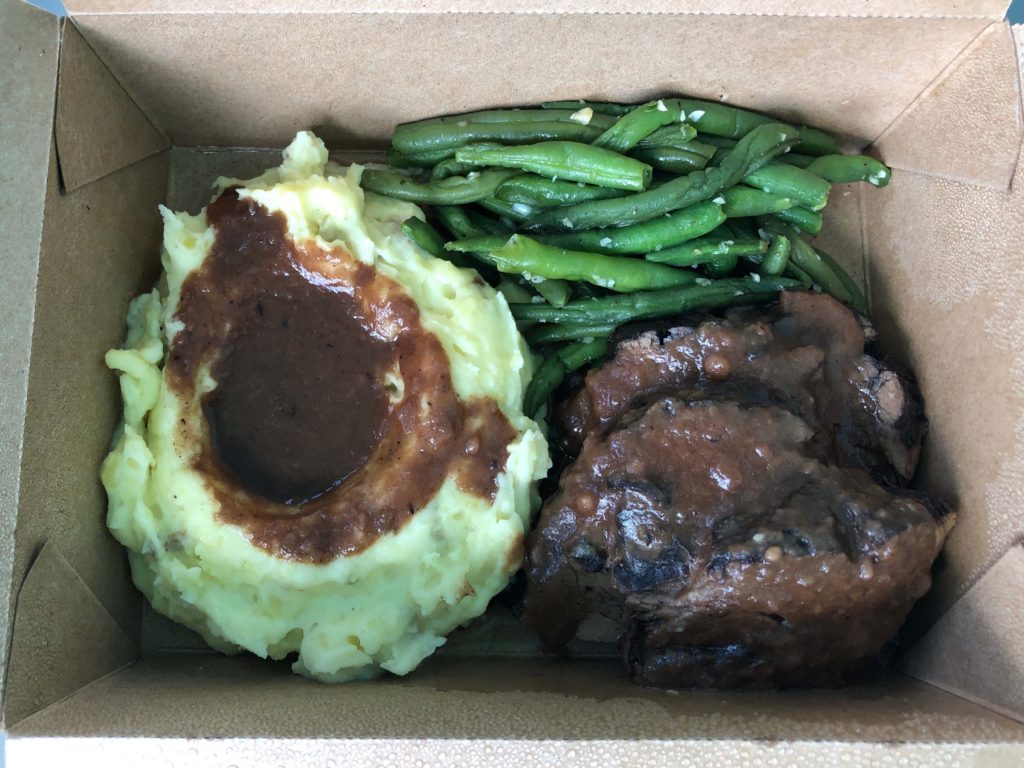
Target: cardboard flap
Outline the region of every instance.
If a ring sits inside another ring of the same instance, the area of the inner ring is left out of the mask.
[[[923,393],[930,425],[918,478],[920,486],[949,501],[958,511],[957,524],[947,540],[932,589],[917,609],[920,626],[930,626],[1024,535],[1024,377],[1024,271],[1019,268],[1024,237],[1024,164],[1019,161],[1010,189],[996,189],[921,173],[897,170],[889,187],[862,195],[873,319],[887,350],[914,369]]]
[[[563,0],[557,4],[557,13],[690,13],[807,16],[987,18],[997,20],[1003,18],[1009,0],[973,0],[969,4],[958,0],[866,0],[853,4],[839,0],[667,0],[647,0],[640,6],[629,7],[618,0]],[[280,12],[395,13],[550,13],[553,9],[549,0],[216,0],[69,0],[64,4],[72,15],[92,13],[229,13]]]
[[[170,142],[148,119],[95,54],[72,24],[65,24],[61,46],[57,98],[55,133],[59,164],[64,190],[71,191],[168,148]]]
[[[346,756],[338,765],[413,765],[403,747],[418,739],[437,738],[459,746],[445,756],[434,754],[429,765],[491,766],[492,760],[460,761],[456,753],[470,744],[573,744],[592,759],[567,762],[521,754],[518,766],[705,766],[690,754],[688,759],[668,759],[663,747],[673,742],[716,743],[747,739],[758,745],[756,753],[724,761],[724,765],[767,765],[762,751],[769,742],[788,748],[777,764],[805,766],[793,756],[797,744],[847,742],[862,751],[868,742],[894,749],[900,744],[1024,744],[1024,725],[902,674],[841,690],[769,691],[663,691],[635,686],[623,673],[619,659],[564,659],[552,654],[532,658],[435,656],[409,676],[339,685],[315,684],[291,674],[286,663],[273,664],[248,656],[226,658],[210,654],[151,654],[12,727],[13,739],[44,736],[83,737],[121,736],[127,742],[139,737],[241,740],[248,737],[269,740],[333,739]],[[403,743],[390,758],[363,764],[347,755],[353,744]],[[627,745],[631,758],[613,759],[603,750],[614,743]],[[265,758],[231,764],[257,766],[276,765]],[[855,765],[894,766],[897,762],[861,760]],[[834,766],[837,761],[811,761],[807,765]],[[311,760],[305,766],[328,765]]]
[[[911,650],[901,663],[904,671],[924,681],[1024,722],[1024,618],[1024,546],[1014,546],[959,600]]]
[[[3,266],[3,276],[0,280],[0,629],[0,690],[2,694],[8,639],[15,527],[19,496],[24,423],[27,405],[28,371],[36,292],[36,268],[39,258],[47,180],[59,43],[59,19],[17,0],[0,1],[0,233],[0,262]]]
[[[4,721],[9,726],[72,693],[88,683],[134,660],[137,655],[136,647],[54,545],[47,543],[43,547],[24,580],[17,599],[8,671],[8,682],[4,705]]]
[[[655,22],[643,14],[508,14],[497,20],[489,14],[353,13],[348,15],[307,13],[295,14],[84,14],[75,23],[146,114],[181,147],[278,147],[286,145],[298,129],[313,128],[334,147],[383,147],[396,123],[445,113],[562,98],[642,100],[658,95],[685,93],[757,109],[843,133],[863,146],[879,135],[990,22],[982,19],[854,19],[708,14],[664,14]],[[252,65],[254,52],[273,67]]]
[[[1016,55],[1010,29],[1004,22],[990,26],[938,77],[876,141],[876,147],[886,162],[892,166],[1001,189],[1008,188],[1014,172],[1024,130]]]

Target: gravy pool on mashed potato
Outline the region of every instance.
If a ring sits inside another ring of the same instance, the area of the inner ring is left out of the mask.
[[[546,442],[520,406],[531,371],[530,358],[503,298],[471,272],[425,254],[403,236],[401,222],[422,214],[415,206],[365,193],[359,188],[360,166],[343,168],[329,162],[322,141],[302,132],[285,151],[283,165],[249,181],[220,179],[214,202],[197,216],[162,209],[165,224],[162,285],[130,305],[125,348],[109,351],[106,363],[119,373],[125,415],[101,474],[109,498],[108,527],[128,551],[134,581],[156,610],[198,631],[213,648],[279,658],[297,652],[294,671],[329,682],[365,678],[384,670],[405,675],[442,644],[447,632],[481,614],[521,563],[523,535],[537,501],[535,484],[549,466]]]

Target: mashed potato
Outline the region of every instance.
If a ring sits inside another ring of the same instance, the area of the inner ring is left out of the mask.
[[[492,398],[515,432],[492,501],[463,491],[452,477],[400,527],[358,552],[317,564],[283,557],[255,544],[244,528],[220,518],[218,498],[192,460],[194,446],[183,444],[176,426],[194,415],[195,403],[181,402],[162,367],[167,349],[183,326],[176,316],[184,281],[205,262],[217,234],[204,217],[162,210],[165,224],[161,288],[136,299],[129,308],[125,346],[107,353],[107,364],[119,373],[125,415],[101,474],[109,499],[108,528],[128,549],[134,581],[155,609],[199,632],[213,647],[226,652],[243,650],[278,659],[296,651],[295,672],[329,682],[371,677],[383,670],[405,675],[443,643],[447,632],[481,614],[520,564],[524,531],[536,502],[535,483],[549,467],[546,443],[536,425],[521,413],[522,395],[531,373],[529,356],[503,298],[471,273],[421,252],[400,232],[403,219],[423,215],[415,206],[362,193],[359,166],[341,168],[328,161],[323,143],[310,133],[300,133],[285,151],[283,165],[249,181],[220,179],[219,190],[239,186],[238,194],[285,216],[292,240],[312,240],[325,250],[338,246],[396,282],[417,303],[422,327],[436,337],[448,358],[452,384],[459,399]],[[206,370],[202,390],[214,390],[218,384]]]

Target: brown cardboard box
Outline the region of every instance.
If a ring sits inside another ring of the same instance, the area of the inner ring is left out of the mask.
[[[21,766],[89,762],[164,765],[581,764],[689,765],[712,760],[793,765],[850,763],[1020,765],[1024,762],[1024,409],[1024,196],[1020,70],[1024,33],[1001,22],[1005,0],[654,0],[629,8],[609,0],[309,0],[136,0],[72,0],[66,24],[13,0],[0,0],[0,513],[0,612],[8,633],[1,649],[8,755]],[[934,589],[911,620],[916,641],[887,680],[846,690],[775,693],[663,693],[632,688],[609,658],[555,659],[538,655],[532,638],[496,614],[407,678],[330,687],[292,677],[282,665],[209,654],[193,636],[148,613],[129,581],[124,557],[103,526],[105,499],[96,475],[118,413],[114,380],[102,365],[102,352],[119,342],[127,300],[150,284],[158,270],[159,202],[196,209],[218,172],[246,175],[273,157],[247,148],[282,147],[297,129],[311,127],[353,159],[372,157],[396,121],[484,106],[583,96],[630,100],[673,91],[718,98],[837,130],[852,145],[869,145],[897,170],[886,190],[851,188],[833,196],[825,239],[870,291],[874,315],[892,352],[917,368],[933,421],[920,483],[955,500],[960,515]]]

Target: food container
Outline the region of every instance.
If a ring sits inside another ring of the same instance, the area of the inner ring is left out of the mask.
[[[1024,31],[1002,22],[1005,0],[804,0],[654,0],[629,7],[604,0],[379,0],[248,1],[69,0],[70,19],[61,21],[16,0],[0,0],[0,206],[3,222],[0,310],[0,472],[4,713],[10,758],[17,764],[278,765],[680,765],[766,761],[770,764],[1019,765],[1024,761],[1024,299],[1024,176],[1020,79]],[[852,688],[798,692],[659,692],[632,686],[604,647],[570,660],[541,654],[535,639],[499,607],[410,676],[339,686],[319,685],[291,675],[285,664],[212,654],[192,635],[149,611],[130,582],[125,557],[104,526],[105,499],[97,473],[119,413],[116,385],[101,356],[121,339],[126,305],[159,273],[160,203],[196,210],[218,173],[247,176],[270,164],[297,129],[315,128],[344,159],[378,159],[394,122],[446,112],[572,97],[637,100],[665,93],[685,93],[763,110],[835,131],[852,147],[868,146],[896,169],[888,188],[847,187],[834,193],[822,242],[866,286],[887,352],[916,369],[932,418],[919,483],[952,501],[960,514],[928,597],[915,609],[890,675]]]

